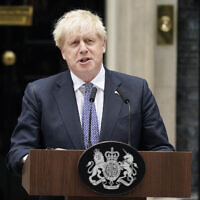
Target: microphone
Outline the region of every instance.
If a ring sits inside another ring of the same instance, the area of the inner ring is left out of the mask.
[[[89,100],[90,102],[94,102],[97,90],[97,88],[95,87],[93,87],[91,92]]]
[[[92,113],[92,104],[94,103],[97,91],[97,88],[95,87],[93,87],[90,95],[89,102],[90,100],[90,104],[89,119],[89,133],[88,137],[89,135],[88,142],[88,149],[91,145],[92,147],[91,138],[91,127]]]
[[[127,99],[123,93],[120,88],[117,88],[116,91],[120,97],[121,97],[123,102],[127,104],[130,102],[128,98]]]
[[[130,105],[130,101],[124,94],[121,90],[120,88],[117,88],[115,92],[118,96],[120,96],[123,102],[128,105],[128,111],[129,119],[129,123],[128,138],[128,143],[131,147],[131,112]]]

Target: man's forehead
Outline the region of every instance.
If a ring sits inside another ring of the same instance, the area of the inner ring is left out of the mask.
[[[71,40],[75,38],[79,38],[90,37],[94,38],[99,36],[98,35],[96,31],[89,30],[86,30],[82,31],[74,31],[67,34],[66,37],[67,40]]]

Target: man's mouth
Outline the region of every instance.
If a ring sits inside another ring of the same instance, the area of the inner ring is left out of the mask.
[[[87,61],[92,60],[90,58],[87,57],[83,58],[82,58],[78,61],[83,64],[89,62]]]

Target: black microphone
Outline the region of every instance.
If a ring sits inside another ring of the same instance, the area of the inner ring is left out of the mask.
[[[91,145],[92,147],[91,138],[91,127],[92,113],[92,104],[94,103],[97,91],[97,88],[95,87],[93,87],[90,95],[89,102],[90,100],[90,104],[89,119],[89,133],[88,137],[89,135],[88,144],[88,149]]]
[[[95,87],[93,87],[91,92],[89,100],[90,102],[94,102],[97,90],[97,88]]]
[[[128,98],[127,99],[123,93],[120,88],[117,88],[116,91],[117,91],[119,96],[121,97],[123,102],[127,104],[130,102]]]
[[[131,112],[130,105],[130,101],[124,94],[121,90],[120,88],[117,88],[115,92],[117,93],[115,94],[118,94],[121,98],[124,103],[128,105],[128,110],[129,120],[129,124],[128,139],[128,143],[131,147]]]

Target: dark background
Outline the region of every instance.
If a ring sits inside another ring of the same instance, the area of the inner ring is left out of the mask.
[[[192,199],[200,199],[199,195],[197,193],[199,189],[200,193],[200,181],[199,150],[200,139],[199,136],[199,79],[200,76],[199,71],[199,45],[200,47],[199,37],[200,33],[199,28],[200,23],[199,8],[199,0],[178,0],[178,46],[177,80],[177,143],[177,151],[192,151],[192,174],[191,181]]]
[[[12,50],[16,55],[16,63],[11,66],[5,66],[0,59],[0,119],[1,123],[0,128],[0,200],[27,199],[37,199],[37,197],[29,197],[21,186],[21,178],[14,175],[7,170],[5,164],[5,157],[9,149],[10,143],[10,137],[17,122],[17,119],[21,111],[21,103],[24,90],[28,82],[54,74],[63,71],[67,69],[67,65],[62,59],[59,49],[55,47],[52,35],[52,31],[56,20],[66,12],[72,9],[77,9],[79,8],[88,9],[95,12],[104,19],[104,0],[60,0],[56,1],[40,0],[34,0],[24,1],[26,0],[11,1],[1,0],[0,5],[34,5],[33,23],[32,26],[27,27],[19,26],[0,26],[0,57],[7,50]]]

